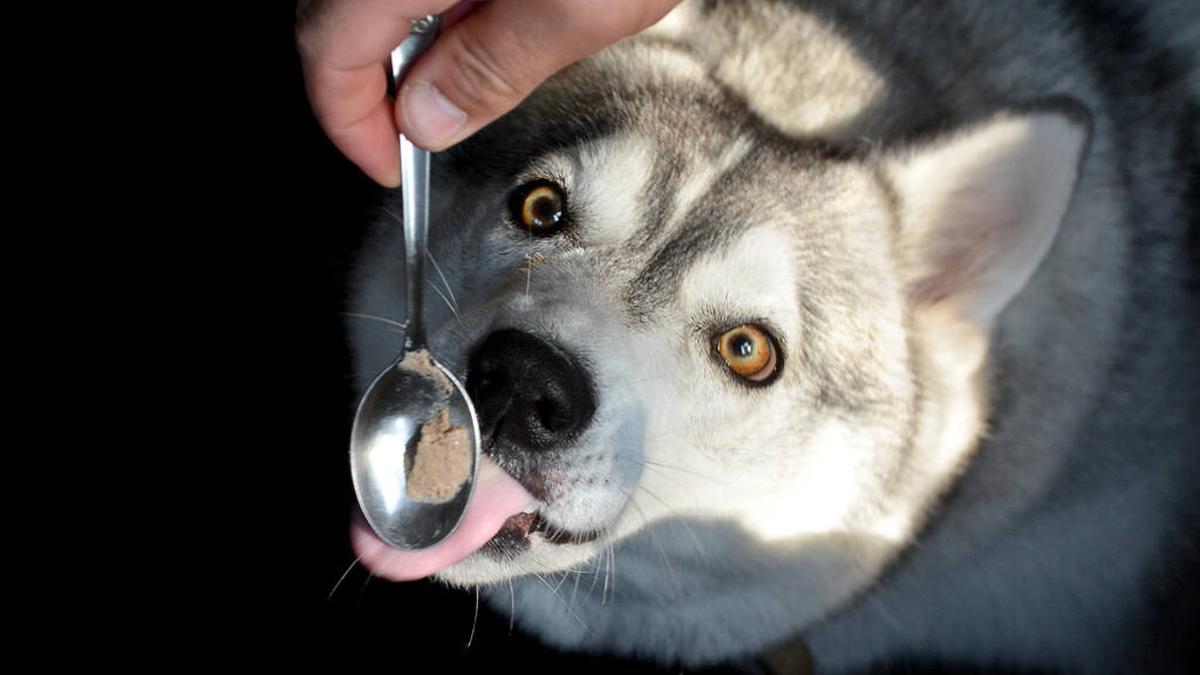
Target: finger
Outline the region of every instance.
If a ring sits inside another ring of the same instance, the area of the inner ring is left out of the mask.
[[[346,73],[335,71],[311,70],[305,72],[305,82],[314,113],[320,125],[338,150],[372,179],[386,187],[396,187],[400,184],[399,152],[393,106],[386,93],[386,77],[383,69],[377,63],[374,74]]]
[[[416,144],[431,150],[441,150],[462,140],[515,106],[543,80],[561,68],[651,24],[667,13],[679,0],[646,0],[642,2],[614,2],[603,0],[491,0],[445,31],[408,74],[399,93],[397,124]]]
[[[296,36],[306,88],[317,120],[338,149],[372,178],[384,185],[395,187],[400,182],[397,132],[392,105],[386,94],[386,74],[382,65],[390,53],[408,34],[411,18],[440,12],[455,4],[455,0],[418,0],[410,2],[391,0],[357,0],[353,2],[318,1],[302,3],[298,8]]]

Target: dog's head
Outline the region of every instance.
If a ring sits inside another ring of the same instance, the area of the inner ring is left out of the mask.
[[[513,113],[435,161],[432,282],[427,307],[440,311],[430,348],[465,379],[480,413],[487,455],[534,496],[534,514],[492,514],[500,533],[479,551],[437,574],[451,583],[485,583],[579,568],[619,541],[671,570],[672,584],[711,589],[727,579],[787,577],[784,601],[801,621],[819,617],[871,581],[909,539],[975,442],[986,414],[981,384],[989,332],[998,313],[1030,277],[1052,240],[1070,197],[1086,131],[1062,113],[1004,113],[968,129],[903,148],[856,152],[782,135],[764,123],[684,54],[659,45],[631,43],[560,73]],[[368,254],[358,298],[360,314],[402,316],[398,237]],[[364,384],[396,352],[397,341],[386,332],[356,322],[356,345]],[[358,548],[376,575],[405,577],[364,531]],[[650,572],[622,590],[653,595]]]

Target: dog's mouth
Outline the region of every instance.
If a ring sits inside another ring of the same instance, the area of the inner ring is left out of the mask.
[[[528,510],[509,517],[498,532],[485,544],[483,551],[494,556],[509,557],[514,553],[526,550],[531,546],[533,534],[540,534],[545,541],[552,544],[581,544],[593,541],[600,536],[601,530],[577,532],[554,526],[535,510]]]
[[[598,530],[579,532],[556,526],[546,519],[534,503],[530,505],[520,513],[510,516],[503,524],[500,529],[483,547],[482,552],[502,560],[531,547],[533,535],[540,534],[545,541],[552,544],[580,544],[594,541],[602,532]],[[485,431],[483,454],[492,458],[500,451],[499,444],[500,429],[505,423],[507,407]],[[512,477],[539,501],[544,503],[547,497],[546,481],[537,475],[523,474]]]
[[[600,537],[601,531],[576,532],[553,525],[539,510],[540,503],[522,483],[504,471],[487,454],[480,458],[479,472],[475,488],[462,521],[451,535],[438,544],[423,550],[409,551],[393,548],[377,537],[361,514],[357,513],[351,529],[352,547],[362,563],[375,575],[398,581],[415,580],[436,573],[479,552],[494,559],[508,559],[530,548],[536,535],[552,545],[584,544]]]
[[[352,529],[352,544],[362,563],[377,575],[394,580],[411,580],[434,574],[477,553],[495,560],[510,559],[532,547],[537,537],[552,545],[586,544],[599,538],[601,531],[575,532],[554,522],[555,504],[553,480],[562,480],[559,471],[545,468],[544,454],[568,442],[589,423],[596,407],[589,377],[565,350],[536,336],[512,329],[494,332],[472,353],[466,385],[479,417],[483,445],[476,482],[461,522],[446,539],[426,549],[411,552],[392,548],[377,537],[360,514]]]

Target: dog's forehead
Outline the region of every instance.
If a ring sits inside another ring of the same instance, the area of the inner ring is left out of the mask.
[[[637,234],[630,239],[630,250],[638,252],[639,267],[626,286],[625,298],[633,318],[647,318],[675,298],[692,270],[706,261],[764,260],[797,262],[791,255],[795,247],[814,245],[814,241],[836,235],[831,230],[819,227],[825,207],[838,192],[828,170],[831,160],[816,152],[781,152],[758,135],[749,132],[733,139],[719,152],[700,159],[684,157],[678,166],[660,160],[645,185],[641,202],[647,206]],[[770,239],[777,245],[763,245]],[[781,276],[776,283],[788,283]]]
[[[797,327],[800,305],[798,294],[801,284],[795,249],[799,242],[785,229],[770,223],[762,223],[743,232],[723,248],[707,252],[697,257],[683,275],[677,296],[679,306],[695,323],[712,324],[749,321],[766,321],[788,333]]]
[[[820,245],[816,240],[837,236],[833,229],[838,220],[822,216],[826,208],[844,208],[845,195],[855,191],[843,185],[847,166],[814,149],[795,146],[781,150],[776,140],[747,129],[718,143],[699,142],[685,148],[643,128],[628,128],[546,153],[530,162],[514,179],[514,183],[546,176],[562,183],[569,196],[572,218],[577,221],[576,241],[587,249],[602,252],[603,266],[623,282],[622,302],[635,320],[644,320],[680,299],[685,279],[704,278],[716,283],[737,283],[737,279],[718,280],[722,271],[740,275],[749,286],[773,284],[793,295],[796,276],[786,268],[804,257],[794,255],[796,247]]]

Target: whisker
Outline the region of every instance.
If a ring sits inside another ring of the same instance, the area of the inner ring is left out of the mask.
[[[337,581],[327,596],[327,602],[332,600],[332,598],[338,589],[349,575],[352,570],[360,561],[362,557],[356,557],[350,564],[342,574]]]
[[[453,292],[445,276],[436,260],[430,251],[427,248],[425,252],[427,257],[432,263],[438,275],[445,286],[446,292],[449,293],[449,299],[430,281],[430,285],[438,294],[451,310],[457,319],[461,322],[456,299],[454,297]],[[384,205],[381,210],[398,222],[403,224],[403,217]]]
[[[555,585],[554,589],[556,594],[565,582],[568,577],[569,571],[565,571],[561,573],[559,582]]]
[[[601,605],[605,605],[610,583],[614,574],[615,558],[615,550],[611,542],[606,549],[606,566],[604,582],[602,592]],[[615,587],[615,579],[613,582]]]
[[[385,213],[390,216],[399,223],[403,226],[403,220],[402,216],[394,211],[390,208],[386,206],[381,206],[380,209]]]
[[[611,559],[611,581],[613,593],[615,598],[616,590],[617,575],[616,568],[616,543],[610,543]]]
[[[586,632],[590,632],[590,629],[574,611],[570,605],[560,596],[543,576],[535,572],[530,573],[539,580],[563,606],[571,617],[576,620]]]
[[[670,481],[677,486],[686,487],[686,485],[676,476],[671,475],[667,473],[664,467],[644,463],[642,468],[653,472],[664,479]]]
[[[602,557],[597,557],[593,562],[593,581],[588,590],[588,598],[591,598],[593,592],[598,584],[602,567]]]
[[[356,604],[361,605],[362,599],[368,584],[374,578],[374,574],[368,571],[368,575],[361,586],[359,590],[358,596]]]
[[[677,522],[688,534],[695,546],[698,554],[702,557],[706,557],[705,551],[694,531],[686,522],[681,520]],[[657,495],[644,486],[639,484],[637,488],[660,503],[669,514],[672,510],[669,505]]]
[[[527,281],[525,291],[526,300],[529,297],[533,263],[532,257],[526,253]],[[527,246],[531,247],[533,239],[532,234],[532,228],[530,227],[526,229],[528,233]]]
[[[353,318],[357,318],[378,321],[395,327],[404,332],[408,326],[404,323],[378,316],[367,314],[348,312],[344,312],[340,315]]]
[[[898,632],[904,631],[904,625],[899,618],[889,611],[883,601],[878,598],[876,594],[868,593],[866,596],[868,600],[881,617],[888,623]]]
[[[479,613],[480,599],[480,589],[477,585],[475,589],[475,600],[473,620],[469,637],[465,647],[469,649],[472,646],[474,637],[475,636]]]
[[[426,249],[426,255],[433,265],[435,270],[440,278],[448,294],[452,304],[452,308],[457,317],[458,314],[458,304],[454,295],[451,287],[436,260],[430,251]]]
[[[721,481],[716,477],[685,467],[673,465],[644,458],[637,460],[619,455],[615,455],[616,459],[623,461],[643,469],[651,470],[657,475],[679,486],[685,486],[678,476],[670,474],[668,470],[687,474],[713,481]]]
[[[642,485],[639,484],[635,486],[640,490],[660,503],[668,513],[671,512],[670,506],[663,500],[658,496]]]
[[[663,467],[649,462],[642,457],[641,461],[619,455],[615,455],[615,459],[623,461],[640,469],[653,471],[665,479],[674,482],[678,485],[683,485],[677,478],[666,473]]]
[[[669,556],[663,546],[661,540],[655,532],[649,528],[650,522],[644,510],[636,500],[636,495],[631,497],[629,504],[636,511],[643,521],[643,526],[647,528],[646,531],[650,536],[650,540],[656,551],[657,556],[667,570],[670,578],[674,581],[678,579],[678,575]],[[677,585],[675,589],[677,593],[679,589]]]
[[[718,477],[703,473],[686,467],[664,463],[655,460],[643,459],[643,462],[648,466],[663,470],[671,470],[686,473],[698,477],[714,481],[721,481]]]
[[[447,306],[460,324],[461,326],[461,319],[456,308],[451,303],[438,287],[431,282],[427,282],[429,286]]]
[[[510,599],[511,597],[510,611],[509,636],[513,634],[515,626],[515,590],[511,576],[507,579],[510,590]]]
[[[581,573],[576,575],[571,596],[571,604],[574,604],[579,588],[580,581],[585,574]]]

